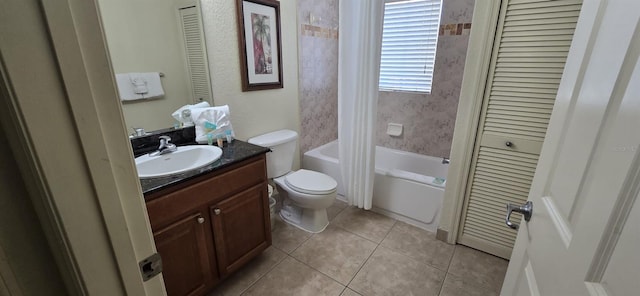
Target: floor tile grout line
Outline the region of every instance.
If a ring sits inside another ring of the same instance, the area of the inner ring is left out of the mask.
[[[458,251],[458,246],[457,244],[455,250],[454,248],[454,253],[451,259],[451,263],[450,261],[449,266],[447,270],[447,273],[450,273],[455,276],[460,277],[464,277],[464,275],[459,275],[455,273],[452,273],[450,272],[451,264],[453,261],[454,256],[455,256]]]
[[[297,250],[298,248],[316,234],[314,233],[307,232],[294,226],[287,224],[287,222],[283,220],[280,221],[283,223],[284,223],[285,227],[293,227],[290,229],[298,230],[304,232],[306,235],[306,233],[310,233],[310,235],[302,241],[294,248],[289,252],[280,248],[276,247],[277,248],[282,251],[286,254],[288,255],[291,254]]]
[[[341,208],[340,209],[332,219],[330,219],[330,223],[333,220],[348,207],[348,203],[347,205]],[[334,206],[334,204],[331,205]]]
[[[342,296],[347,288],[346,285],[342,290],[338,295],[338,296]]]
[[[393,229],[397,225],[398,221],[397,219],[394,219],[394,222],[389,229],[383,238],[380,242],[379,244],[383,244],[381,243],[384,242],[384,241],[389,235]]]
[[[308,268],[323,275],[342,286],[341,290],[335,289],[336,295],[343,295],[347,290],[360,296],[360,292],[348,287],[354,282],[357,275],[363,272],[365,265],[374,263],[369,263],[375,253],[379,250],[386,250],[397,254],[405,258],[419,263],[423,266],[428,266],[441,272],[444,272],[443,277],[439,284],[437,295],[443,294],[444,286],[447,280],[452,281],[462,280],[464,278],[448,271],[453,267],[453,260],[461,251],[465,247],[461,245],[453,245],[454,249],[451,252],[446,265],[442,264],[445,268],[439,268],[412,256],[409,253],[405,254],[402,248],[397,249],[392,246],[388,246],[389,243],[383,243],[386,241],[395,241],[393,233],[403,229],[401,226],[402,221],[390,217],[386,217],[393,220],[389,227],[376,227],[379,229],[386,230],[380,241],[374,241],[350,230],[336,224],[334,221],[338,216],[350,216],[350,214],[344,215],[349,206],[340,209],[331,221],[330,219],[331,226],[335,226],[334,230],[342,230],[346,234],[354,235],[354,239],[358,238],[362,240],[366,241],[375,246],[370,253],[361,263],[350,277],[339,277],[344,278],[346,285],[332,276],[314,267],[293,255],[305,245],[313,243],[311,240],[317,234],[305,234],[302,238],[299,243],[294,246],[289,253],[277,247],[272,247],[285,255],[280,258],[270,267],[266,268],[266,271],[250,282],[241,286],[247,286],[239,291],[240,295],[245,295],[254,287],[258,286],[257,283],[262,281],[268,275],[281,265],[286,260],[291,260],[286,257],[288,257]],[[479,282],[472,281],[467,283],[494,293],[496,292],[490,285]],[[385,221],[381,224],[386,224],[391,221]],[[290,228],[286,228],[285,231],[289,232]],[[415,233],[415,237],[422,234]],[[347,226],[352,225],[347,222]],[[366,230],[362,233],[368,233]],[[397,244],[396,247],[402,247]],[[367,218],[368,214],[363,217]]]
[[[316,233],[312,233],[310,236],[305,239],[292,250],[288,255],[290,255],[292,254],[304,244],[308,241],[313,237],[317,234]]]
[[[244,289],[241,291],[239,295],[241,296],[263,278],[278,266],[284,262],[284,261],[288,255],[283,251],[282,251],[285,256],[279,260],[276,264],[267,270],[264,274],[259,277]]]
[[[430,263],[422,261],[420,258],[415,258],[414,256],[407,254],[404,253],[403,250],[394,248],[389,246],[382,245],[381,241],[381,246],[385,247],[385,248],[401,254],[414,260],[418,262],[438,270],[441,271],[448,273],[449,266],[453,257],[453,252],[447,263],[447,267],[443,269],[442,267],[438,267]]]
[[[493,295],[499,295],[500,291],[496,291],[491,287],[485,284],[477,282],[471,281],[464,281],[464,277],[463,276],[459,276],[452,273],[447,272],[446,275],[445,280],[450,276],[457,278],[459,278],[463,283],[465,285],[475,286],[477,288],[481,288],[485,290],[490,291],[493,293],[498,293]]]
[[[421,260],[416,260],[412,257],[404,254],[394,249],[380,245],[380,247],[387,250],[398,254],[412,260],[415,260],[416,263],[429,267],[441,272],[444,272],[444,276],[441,282],[440,281],[440,286],[439,291],[437,295],[440,295],[441,292],[445,282],[446,278],[449,273],[433,266],[420,261]]]
[[[342,284],[341,282],[329,275],[308,264],[304,262],[299,259],[292,256],[289,256],[292,258],[302,264],[326,276],[330,279],[334,281],[340,285],[345,287],[346,288],[347,286]]]
[[[445,275],[449,272],[445,271],[444,271],[431,265],[420,261],[421,260],[416,260],[412,257],[402,253],[394,249],[381,245],[379,246],[387,250],[398,254],[417,263],[418,264],[431,268],[432,268],[438,271],[446,273],[445,274]],[[443,281],[444,283],[444,278]]]
[[[348,289],[354,293],[361,294],[348,286],[353,283],[355,278],[363,269],[378,249],[382,248],[393,252],[403,256],[403,257],[411,259],[440,271],[444,271],[444,275],[439,287],[439,291],[437,295],[441,294],[444,288],[444,284],[449,277],[459,277],[449,272],[454,257],[459,248],[455,245],[452,253],[448,260],[445,271],[428,263],[416,259],[409,255],[405,254],[400,250],[382,244],[388,239],[391,234],[398,226],[401,221],[391,218],[393,222],[379,242],[374,241],[331,222],[337,229],[342,230],[357,237],[365,240],[374,244],[376,246],[373,250],[362,263],[351,277],[346,284],[342,284],[342,282],[295,257],[294,253],[313,238],[317,234],[312,234],[306,237],[289,252],[283,250],[274,246],[275,249],[279,250],[285,255],[264,273],[255,280],[250,283],[247,287],[239,292],[243,295],[285,261],[289,257],[309,268],[329,278],[343,287],[337,295],[343,295]],[[478,283],[474,283],[490,291],[494,291],[490,287]],[[347,207],[345,207],[338,212],[332,221],[341,214],[342,214]]]
[[[465,245],[456,244],[455,247],[454,253],[451,259],[451,261],[447,270],[447,274],[450,275],[457,277],[464,281],[465,276],[450,272],[449,270],[454,257],[459,248],[468,248],[470,247],[463,246]],[[466,283],[481,287],[485,289],[493,292],[497,292],[499,293],[501,291],[495,291],[491,285],[486,284],[482,282],[478,282],[472,281],[471,282],[467,281]],[[480,251],[478,252],[480,252],[493,256],[493,255]],[[471,248],[469,248],[476,251],[479,251],[478,250]]]
[[[272,244],[272,246],[280,251],[281,251],[286,254],[288,253],[284,250],[283,250],[280,248]]]
[[[345,291],[348,289],[354,293],[359,296],[363,296],[364,295],[348,287],[345,287]],[[344,294],[344,291],[343,292]]]
[[[376,245],[376,247],[363,262],[359,267],[358,269],[351,278],[348,283],[343,286],[347,287],[350,282],[352,281],[355,276],[360,270],[364,264],[375,251],[380,244],[363,237],[357,234],[347,230],[339,226],[335,225],[333,226],[337,228],[338,229],[344,231],[359,238],[374,244]],[[291,252],[290,256],[298,261],[323,274],[342,285],[344,285],[339,280],[330,275],[325,273],[326,272],[321,271],[313,266],[308,264],[300,259],[296,258],[293,254],[295,252]],[[388,232],[386,236],[385,234],[385,239],[388,234]],[[311,239],[310,237],[308,240]],[[301,243],[300,248],[302,245]],[[395,226],[395,221],[394,224]]]
[[[451,264],[456,253],[458,248],[458,245],[456,244],[454,244],[454,251],[453,251],[451,256],[448,261],[446,272],[449,273],[449,270],[451,266]]]
[[[455,252],[456,245],[453,245],[454,249],[454,251],[449,258],[447,262],[447,268],[443,269],[432,264],[427,262],[423,262],[420,258],[416,258],[410,255],[403,252],[403,250],[394,248],[390,246],[385,246],[381,244],[386,240],[388,236],[398,224],[398,222],[403,223],[405,223],[401,221],[397,220],[396,221],[390,231],[380,243],[381,245],[387,249],[392,250],[396,252],[404,255],[421,263],[441,271],[448,273],[449,268],[454,254]],[[419,229],[425,231],[427,231],[423,229]]]
[[[263,275],[257,280],[244,290],[241,293],[241,294],[245,292],[251,288],[251,287],[265,276],[278,265],[282,263],[286,257],[290,257],[295,260],[308,267],[326,276],[337,283],[344,286],[344,289],[341,291],[340,296],[347,288],[348,284],[344,285],[339,281],[331,276],[323,272],[304,262],[293,256],[296,250],[297,250],[304,244],[317,234],[313,233],[298,245],[290,252],[286,251],[274,246],[277,249],[283,252],[286,256],[282,260]],[[339,226],[333,225],[347,232],[357,236],[361,238],[376,244],[376,249],[379,244],[345,229]],[[347,208],[348,208],[348,205],[340,209],[340,210],[332,220],[333,220]],[[360,268],[361,268],[371,255],[365,260]],[[353,279],[353,277],[349,282]]]
[[[328,277],[346,288],[348,287],[348,285],[355,276],[356,272],[351,278],[347,284],[345,285],[337,279],[330,275],[322,271],[294,256],[293,255],[294,251],[290,254],[286,254],[289,256],[306,266]],[[364,264],[375,250],[375,247],[371,254],[367,257],[367,260],[364,260],[362,264],[359,268],[358,271],[361,269]],[[358,237],[366,240],[375,244],[375,242],[373,242],[357,235],[348,231],[344,230],[346,232],[347,232]],[[342,230],[343,230],[341,227],[337,227]],[[378,245],[379,244],[376,244],[376,249]]]
[[[373,251],[369,255],[366,260],[364,260],[362,264],[359,268],[354,274],[349,281],[346,286],[348,288],[353,281],[357,275],[362,269],[370,259],[376,251],[380,245],[381,244],[377,244]],[[361,295],[357,290],[356,292]]]
[[[389,236],[392,233],[393,229],[397,227],[399,220],[390,217],[386,217],[393,220],[393,223],[386,232],[383,238],[378,242],[370,239],[341,226],[332,222],[349,207],[347,206],[340,210],[332,220],[331,223],[337,228],[370,242],[375,244],[376,246],[372,252],[363,262],[345,286],[345,289],[349,287],[355,277],[361,270],[375,252],[381,246],[385,249],[392,251],[412,260],[416,260],[424,265],[445,273],[445,279],[447,274],[453,257],[455,252],[455,248],[448,260],[446,269],[444,270],[431,264],[422,261],[409,255],[405,254],[400,250],[382,245],[382,244]],[[323,272],[293,256],[294,253],[316,234],[312,234],[301,243],[293,250],[289,253],[287,255],[293,258],[297,261],[317,271],[342,285],[342,283],[330,275]],[[441,284],[440,290],[444,284],[444,278]]]
[[[366,240],[375,244],[379,244],[382,242],[377,242],[368,238],[365,237],[359,234],[349,230],[345,228],[338,225],[333,225],[336,227],[340,228],[340,229],[345,231],[351,234],[358,236],[358,237]]]
[[[397,219],[386,216],[383,215],[375,212],[371,212],[377,214],[394,221],[393,223],[385,235],[380,241],[381,242],[377,242],[369,238],[365,237],[346,228],[339,225],[333,224],[337,227],[360,237],[376,244],[379,244],[383,242],[391,231],[391,229],[395,226],[398,221]],[[337,216],[333,219],[337,218]]]
[[[393,219],[393,223],[387,232],[384,236],[379,242],[373,241],[370,239],[349,230],[339,225],[333,225],[347,232],[362,238],[375,244],[376,246],[366,259],[362,263],[358,269],[353,275],[347,284],[345,289],[349,287],[358,274],[371,258],[378,248],[387,237],[391,231],[398,221],[397,219],[391,218],[389,219]],[[341,213],[350,206],[346,206],[340,213]],[[338,217],[338,214],[334,219]]]
[[[343,215],[348,206],[343,208],[338,212],[331,221],[332,225],[339,229],[365,240],[375,244],[375,248],[362,263],[345,286],[340,281],[295,257],[293,254],[317,234],[312,234],[307,237],[289,252],[284,252],[286,256],[277,264],[264,274],[250,286],[242,292],[244,293],[258,282],[285,260],[287,256],[309,268],[316,271],[344,287],[339,294],[343,293],[348,289],[352,289],[348,287],[369,261],[373,255],[380,247],[398,254],[406,258],[413,260],[418,260],[411,256],[403,253],[402,250],[397,250],[391,247],[387,247],[382,244],[389,236],[398,225],[399,220],[389,217],[393,222],[379,242],[363,236],[348,229],[334,223],[335,219],[341,215]],[[448,260],[446,270],[437,267],[419,260],[418,263],[422,263],[421,265],[430,267],[445,273],[439,288],[440,294],[444,286],[444,282],[449,275],[454,276],[448,272],[449,269],[456,250],[455,248]]]
[[[446,271],[445,276],[441,284],[439,291],[437,295],[440,296],[442,293],[444,286],[445,281],[446,283],[447,278],[449,275],[448,271],[447,273]]]
[[[376,251],[381,245],[381,244],[387,237],[397,222],[396,218],[395,220],[394,218],[394,223],[390,228],[390,229],[385,236],[380,242],[376,244],[376,246],[373,251],[369,255],[366,260],[364,260],[362,264],[359,268],[354,274],[349,282],[345,287],[349,288],[349,286],[353,281],[357,275],[362,269],[373,255]],[[361,295],[360,293],[357,294]]]

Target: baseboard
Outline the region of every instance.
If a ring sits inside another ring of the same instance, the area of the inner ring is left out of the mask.
[[[448,242],[449,232],[446,230],[439,228],[438,228],[436,232],[436,239],[441,241],[449,243]]]

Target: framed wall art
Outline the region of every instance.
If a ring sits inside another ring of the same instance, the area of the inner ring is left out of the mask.
[[[283,87],[281,36],[280,29],[280,11],[279,2],[274,0],[237,0],[239,41],[241,68],[242,90],[247,91],[281,88]]]

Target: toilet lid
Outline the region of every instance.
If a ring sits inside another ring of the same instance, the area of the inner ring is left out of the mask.
[[[337,182],[331,177],[325,174],[313,171],[301,169],[286,176],[285,182],[288,186],[297,191],[302,193],[319,195],[322,194],[328,194],[334,192],[337,187]]]

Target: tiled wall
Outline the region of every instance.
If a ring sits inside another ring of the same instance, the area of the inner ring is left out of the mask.
[[[450,152],[454,126],[468,43],[474,4],[474,0],[443,0],[442,16],[437,49],[432,90],[431,94],[417,94],[394,92],[380,92],[378,107],[378,114],[376,131],[378,145],[391,148],[439,157],[448,157]],[[404,124],[404,134],[399,137],[393,137],[386,134],[387,124],[391,122]]]
[[[378,145],[391,148],[439,157],[448,157],[450,151],[469,35],[473,11],[474,0],[443,0],[442,16],[434,74],[434,82],[431,94],[420,94],[389,92],[380,92],[378,107],[378,119],[376,129]],[[336,139],[338,127],[337,87],[338,63],[338,0],[319,1],[315,0],[298,0],[299,64],[299,78],[301,121],[300,149],[302,153]],[[404,124],[404,134],[399,137],[391,137],[385,133],[389,121]]]
[[[338,138],[338,106],[337,102],[338,82],[338,0],[298,0],[299,83],[301,123],[300,150],[302,154],[309,150],[334,140]]]

